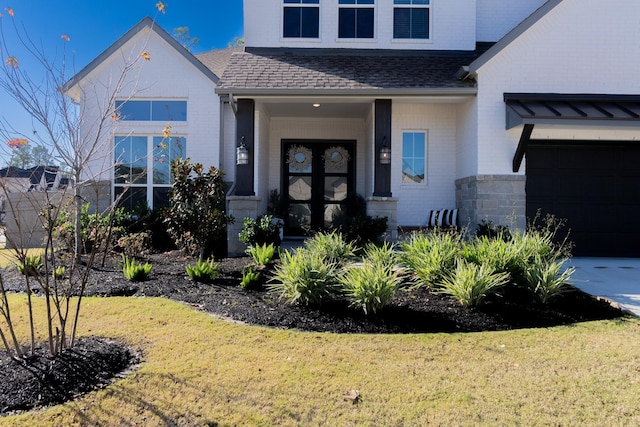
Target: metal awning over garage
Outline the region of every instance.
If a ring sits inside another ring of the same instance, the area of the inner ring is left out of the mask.
[[[614,126],[640,126],[640,95],[602,95],[580,94],[539,94],[505,93],[504,98],[506,106],[506,130],[524,124],[524,128],[513,161],[513,171],[517,172],[520,168],[528,144],[535,125],[539,125]]]

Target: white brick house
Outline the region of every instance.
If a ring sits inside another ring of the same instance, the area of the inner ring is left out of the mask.
[[[640,79],[636,76],[640,65],[640,4],[635,0],[347,0],[244,0],[245,48],[190,55],[158,27],[151,31],[148,50],[153,57],[140,71],[145,90],[128,101],[182,101],[187,119],[171,124],[172,131],[186,140],[186,154],[193,159],[222,168],[232,184],[228,199],[230,212],[238,218],[265,213],[271,190],[278,190],[284,201],[285,234],[300,234],[302,224],[322,228],[342,209],[346,197],[357,193],[367,199],[369,213],[388,216],[392,237],[398,226],[424,226],[430,209],[459,208],[459,225],[472,227],[484,219],[521,228],[539,210],[567,219],[579,255],[640,256],[640,225],[630,219],[640,216]],[[116,52],[136,50],[151,21],[145,20],[80,73],[69,91],[90,113],[92,101],[72,89],[94,87],[93,82],[106,81],[118,64]],[[153,135],[161,133],[163,122],[118,122],[118,135],[148,134],[147,150],[153,149]],[[242,253],[237,237],[242,221],[229,228],[229,253]],[[236,165],[236,148],[243,143],[249,151],[249,163]],[[114,193],[119,187],[112,167],[106,171]],[[144,191],[153,206],[154,184],[149,182]],[[390,147],[390,163],[381,162],[380,153]]]

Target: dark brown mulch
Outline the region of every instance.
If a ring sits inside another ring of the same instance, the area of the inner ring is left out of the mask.
[[[391,304],[376,314],[367,316],[342,301],[329,301],[318,307],[301,307],[288,305],[264,289],[246,290],[239,286],[243,268],[252,261],[248,257],[220,259],[220,276],[210,285],[189,281],[184,268],[187,263],[194,264],[195,260],[175,251],[147,256],[146,260],[153,264],[150,281],[136,283],[127,281],[118,266],[119,256],[107,259],[106,265],[97,268],[92,272],[86,292],[90,296],[158,296],[184,302],[199,310],[249,324],[312,331],[343,333],[411,333],[491,331],[555,326],[587,321],[621,317],[625,314],[605,301],[599,300],[574,288],[548,305],[537,304],[526,290],[512,288],[508,294],[491,297],[476,308],[464,308],[452,298],[420,289],[403,288],[398,291]],[[2,365],[4,372],[16,370],[32,375],[37,383],[37,378],[69,378],[72,382],[46,383],[44,395],[25,388],[23,403],[0,403],[0,412],[59,402],[72,398],[79,393],[94,388],[96,384],[86,384],[90,378],[97,378],[97,385],[104,384],[109,376],[123,369],[119,361],[109,372],[93,361],[95,357],[79,356],[72,361],[55,363],[45,358],[39,368],[33,367],[31,360],[26,363],[9,362]],[[5,287],[19,292],[24,290],[24,278],[14,271],[4,271]],[[18,385],[21,379],[9,375],[10,380],[3,383]],[[58,368],[68,368],[64,374],[50,373]],[[262,275],[262,286],[270,273],[267,269]],[[118,354],[125,351],[116,346],[113,353]],[[78,387],[73,386],[74,381],[78,382]]]
[[[119,374],[138,362],[138,355],[125,345],[109,340],[90,337],[79,340],[73,348],[65,350],[59,356],[51,356],[47,348],[43,346],[36,348],[34,354],[18,361],[4,353],[0,357],[0,370],[4,378],[0,383],[0,415],[69,401],[82,394],[106,386]]]

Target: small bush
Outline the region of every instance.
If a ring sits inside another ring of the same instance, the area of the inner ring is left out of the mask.
[[[326,260],[331,263],[337,263],[342,265],[355,256],[355,247],[354,243],[346,241],[341,233],[339,233],[334,231],[329,233],[316,233],[312,238],[305,240],[305,248],[309,251]]]
[[[568,281],[575,270],[573,267],[561,271],[566,260],[556,261],[544,259],[538,255],[534,261],[530,263],[524,273],[526,284],[540,302],[544,304],[548,303],[551,299],[555,298],[571,289],[568,285]]]
[[[444,277],[442,281],[438,284],[437,291],[438,292],[450,295],[457,299],[464,307],[476,306],[488,295],[495,292],[509,281],[509,277],[508,273],[502,272],[495,272],[492,267],[485,265],[479,265],[462,260],[459,260],[456,264],[456,268]]]
[[[403,243],[401,247],[402,248],[401,259],[403,263],[412,273],[417,280],[417,286],[424,286],[428,288],[433,288],[446,274],[454,268],[456,260],[460,253],[461,249],[461,239],[459,235],[439,230],[436,230],[425,233],[414,233],[409,240]]]
[[[127,258],[123,253],[122,258],[123,259],[122,270],[124,275],[127,280],[136,282],[148,280],[153,266],[149,263],[140,264],[136,262],[135,258]]]
[[[395,246],[388,242],[384,242],[380,245],[371,243],[366,245],[364,248],[364,254],[363,258],[375,265],[386,267],[395,267],[398,261],[398,255],[395,251]]]
[[[516,245],[513,240],[505,240],[498,238],[491,238],[484,236],[479,238],[477,237],[463,247],[461,255],[464,260],[480,265],[490,265],[495,271],[502,272],[508,272],[515,275],[520,269],[522,264],[520,260],[521,256],[520,246]]]
[[[483,219],[476,227],[475,237],[480,238],[485,237],[491,239],[501,239],[499,240],[507,241],[511,239],[511,234],[508,226],[500,225],[496,225],[493,221],[489,220]]]
[[[364,259],[361,266],[355,265],[348,268],[343,276],[340,277],[340,281],[343,291],[353,307],[357,307],[363,310],[365,314],[375,313],[389,303],[393,296],[402,279],[392,266],[379,262]]]
[[[151,239],[149,233],[145,232],[139,232],[135,233],[131,233],[121,237],[117,240],[117,244],[128,258],[132,258],[148,252],[151,246]]]
[[[239,235],[239,240],[244,243],[249,247],[265,244],[272,244],[276,247],[280,245],[280,226],[277,222],[273,221],[273,216],[269,214],[259,216],[255,219],[246,216],[243,221],[243,228]]]
[[[24,262],[18,262],[17,267],[18,271],[25,276],[38,277],[41,269],[43,265],[43,260],[41,255],[31,255],[25,257]]]
[[[247,249],[247,253],[252,256],[254,260],[258,265],[265,266],[274,258],[276,246],[272,243],[267,245],[267,243],[260,245],[251,246]]]
[[[52,273],[54,279],[57,280],[63,280],[66,274],[66,270],[65,266],[59,266],[54,269]]]
[[[256,271],[254,267],[250,266],[243,267],[242,274],[241,287],[247,289],[255,287],[258,280],[260,276],[260,273]]]
[[[322,300],[336,292],[339,269],[338,263],[334,261],[329,261],[319,253],[305,248],[301,248],[294,252],[285,251],[281,253],[281,263],[275,267],[275,271],[268,287],[269,291],[278,294],[289,303],[302,305],[319,304]]]
[[[206,283],[210,283],[218,276],[219,272],[218,268],[219,264],[216,263],[213,257],[206,260],[198,259],[195,265],[186,265],[185,268],[189,278],[197,282]]]

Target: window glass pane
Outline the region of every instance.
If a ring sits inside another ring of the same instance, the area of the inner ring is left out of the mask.
[[[130,136],[126,137],[116,137],[115,141],[114,158],[114,183],[146,183],[147,155],[147,137],[142,136]]]
[[[422,132],[404,132],[402,142],[403,147],[402,172],[402,183],[425,183],[426,134]]]
[[[357,9],[357,38],[374,38],[374,10],[369,8],[365,8],[363,9]]]
[[[290,200],[311,200],[311,177],[305,176],[290,176],[289,179],[289,185],[288,192]]]
[[[116,108],[118,111],[118,116],[120,120],[129,121],[149,121],[151,117],[151,110],[150,101],[136,101],[131,100],[127,101],[116,101]]]
[[[153,167],[153,184],[172,184],[172,178],[170,170],[171,162],[176,159],[186,157],[186,140],[181,137],[173,137],[169,138],[155,137],[153,139],[154,148]]]
[[[411,9],[411,38],[416,39],[429,39],[429,9],[425,8],[415,9]]]
[[[146,190],[146,187],[128,187],[116,186],[114,189],[114,196],[118,203],[117,202],[118,207],[122,207],[129,212],[141,211],[148,206]]]
[[[187,121],[187,101],[152,101],[152,121]]]
[[[394,31],[393,37],[397,39],[410,38],[410,14],[411,10],[407,8],[394,8]]]
[[[170,187],[154,187],[153,190],[153,208],[156,209],[166,207],[168,207],[170,203],[169,193],[170,191]]]
[[[293,8],[289,7],[284,9],[283,37],[301,37],[301,13],[300,8]]]
[[[327,201],[341,201],[347,198],[347,177],[325,177],[324,198]]]
[[[339,11],[339,31],[338,38],[355,38],[356,34],[356,9],[341,8]]]
[[[301,32],[303,38],[319,38],[319,8],[311,7],[313,8],[303,8],[301,12],[302,29]]]
[[[311,208],[310,204],[294,204],[289,204],[288,223],[290,227],[294,228],[298,228],[309,227],[311,223]]]
[[[340,0],[339,3],[340,4],[356,4],[356,0]]]

